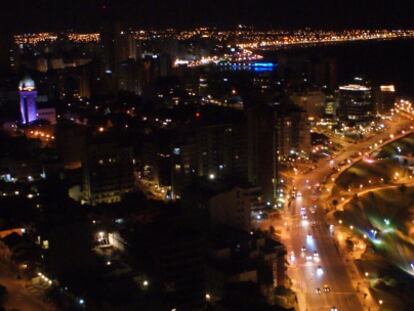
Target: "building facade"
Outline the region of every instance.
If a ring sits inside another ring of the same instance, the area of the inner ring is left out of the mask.
[[[260,207],[264,206],[261,195],[260,189],[257,187],[241,187],[237,186],[232,189],[214,196],[209,201],[210,221],[215,224],[224,224],[250,233],[251,227],[251,219],[252,211]]]
[[[396,90],[394,85],[381,85],[377,96],[377,111],[382,114],[387,113],[394,107],[396,100]]]
[[[121,201],[123,194],[132,191],[134,186],[133,164],[132,153],[132,148],[115,143],[94,143],[86,147],[86,153],[82,162],[83,176],[83,203],[94,205],[115,203]]]
[[[347,84],[349,85],[339,86],[339,117],[342,121],[346,122],[359,123],[363,123],[371,121],[375,115],[374,106],[372,95],[372,90],[370,86],[361,84]]]
[[[21,116],[21,120],[22,124],[27,124],[37,120],[37,105],[36,103],[37,93],[34,81],[30,77],[26,77],[21,81],[20,81],[18,89],[19,89],[20,107]]]

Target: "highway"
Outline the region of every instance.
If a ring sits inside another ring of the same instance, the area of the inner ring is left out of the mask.
[[[290,263],[288,270],[288,274],[293,283],[293,290],[297,291],[299,309],[303,311],[308,310],[333,310],[337,311],[380,310],[377,303],[370,296],[364,297],[368,290],[363,287],[364,281],[355,268],[344,253],[339,251],[333,238],[324,209],[329,207],[333,166],[349,159],[354,163],[362,158],[350,157],[360,151],[366,152],[370,146],[381,140],[391,142],[389,134],[394,134],[394,140],[401,136],[401,130],[409,128],[412,124],[412,120],[397,115],[390,121],[386,121],[387,130],[364,141],[350,145],[331,159],[326,158],[318,162],[315,169],[305,174],[299,173],[293,177],[290,183],[291,190],[296,187],[297,192],[302,194],[291,200],[283,214],[282,219],[273,221],[271,225],[281,230],[281,238],[288,251],[287,259]],[[330,288],[329,292],[324,291],[325,284]],[[321,184],[321,194],[316,187]],[[319,288],[321,293],[316,293]],[[347,168],[341,167],[342,171]]]

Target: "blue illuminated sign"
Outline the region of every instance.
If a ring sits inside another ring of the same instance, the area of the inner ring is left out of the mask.
[[[275,67],[275,64],[270,62],[256,62],[251,65],[254,67],[263,67],[268,68],[272,67],[271,68]]]

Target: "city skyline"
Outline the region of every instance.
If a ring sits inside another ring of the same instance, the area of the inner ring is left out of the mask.
[[[120,311],[403,311],[414,310],[414,127],[414,26],[409,5],[383,1],[288,1],[92,0],[88,1],[16,0],[2,6],[0,34],[0,311]]]

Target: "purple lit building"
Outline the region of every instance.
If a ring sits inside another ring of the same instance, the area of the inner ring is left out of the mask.
[[[35,83],[30,77],[26,76],[19,84],[20,108],[21,113],[22,117],[22,123],[25,124],[30,123],[37,120],[37,107],[36,102],[37,92],[35,88]]]

